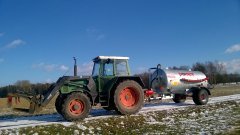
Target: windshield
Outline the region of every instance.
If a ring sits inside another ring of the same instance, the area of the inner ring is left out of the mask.
[[[93,69],[92,76],[98,76],[99,74],[100,63],[99,62],[95,62],[94,65]]]

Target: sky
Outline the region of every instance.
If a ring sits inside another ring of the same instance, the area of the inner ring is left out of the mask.
[[[225,64],[228,72],[240,72],[240,0],[143,0],[43,0],[39,1],[29,0],[0,0],[0,86],[13,84],[18,80],[29,80],[33,83],[53,82],[63,75],[72,75],[73,62],[72,57],[74,56],[78,59],[79,75],[90,74],[93,65],[91,61],[94,57],[101,55],[112,56],[126,56],[131,57],[129,61],[132,73],[139,73],[145,71],[149,68],[155,66],[159,63],[165,67],[186,65],[190,66],[194,63],[199,62],[214,61],[216,60]]]

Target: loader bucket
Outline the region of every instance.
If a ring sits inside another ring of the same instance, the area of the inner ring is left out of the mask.
[[[38,98],[37,100],[36,96],[32,96],[18,93],[12,93],[8,95],[8,106],[13,108],[13,110],[18,111],[29,113],[31,113],[32,114],[41,110],[41,108],[39,104],[37,104]],[[25,100],[25,104],[29,104],[29,107],[28,108],[24,105],[21,104],[21,102],[20,98],[24,98]],[[15,103],[14,101],[15,99]],[[29,103],[26,103],[27,102]]]

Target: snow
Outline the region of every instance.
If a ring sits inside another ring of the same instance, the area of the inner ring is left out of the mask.
[[[24,117],[10,118],[0,119],[0,133],[2,132],[1,130],[9,129],[13,129],[25,127],[33,127],[39,125],[62,124],[61,125],[68,127],[75,123],[71,122],[68,122],[63,119],[61,115],[57,114],[50,114],[48,115],[28,116]],[[194,104],[192,100],[188,100],[184,103],[180,103],[178,104],[171,102],[167,103],[153,104],[146,104],[140,111],[137,115],[140,114],[144,114],[148,112],[152,112],[164,110],[169,110],[177,108],[181,108],[183,109],[190,106],[194,106]],[[90,114],[89,118],[87,118],[83,121],[89,121],[93,119],[102,119],[112,117],[124,117],[118,115],[114,112],[104,111],[106,110],[101,109],[95,110],[93,109]],[[209,103],[207,104],[212,104],[221,102],[226,101],[239,100],[240,98],[240,94],[236,94],[236,95],[225,96],[219,97],[214,97],[209,99]],[[80,124],[78,126],[79,129],[86,130],[86,127]],[[208,117],[208,112],[202,112],[202,116]],[[150,122],[154,123],[154,118],[150,118],[149,121]],[[165,120],[169,122],[173,122],[171,118],[167,119]],[[189,115],[193,117],[197,115],[193,113]],[[109,123],[105,123],[106,125]]]
[[[77,130],[74,130],[74,135],[79,135],[81,133]]]
[[[77,127],[82,130],[86,130],[88,128],[82,125],[83,124],[78,124]]]

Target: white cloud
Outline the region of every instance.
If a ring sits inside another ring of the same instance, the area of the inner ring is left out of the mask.
[[[228,61],[222,62],[226,68],[228,73],[237,73],[235,72],[240,73],[240,57],[239,59],[235,59]]]
[[[49,78],[45,80],[45,83],[51,83],[55,82],[51,79]]]
[[[0,58],[0,63],[4,62],[4,59],[2,58]]]
[[[0,33],[0,37],[4,36],[4,33]]]
[[[50,64],[46,64],[43,62],[38,64],[34,64],[33,63],[32,68],[36,69],[40,69],[46,71],[46,72],[59,71],[66,71],[70,68],[69,67],[64,65]]]
[[[105,38],[105,35],[103,34],[99,34],[98,36],[97,34],[96,40],[100,40]]]
[[[15,39],[17,40],[14,40],[5,46],[7,48],[12,49],[10,48],[15,48],[21,45],[25,44],[25,41],[24,41],[20,39]]]
[[[87,62],[89,63],[85,63],[79,66],[78,67],[78,74],[81,75],[91,75],[93,67],[93,64],[95,63],[91,62]]]
[[[136,71],[132,73],[134,74],[138,74],[146,72],[148,72],[148,68],[146,67],[139,67],[135,70]]]
[[[65,66],[66,65],[62,65],[58,68],[62,71],[66,71],[69,70],[69,67]]]
[[[105,38],[106,36],[106,35],[97,29],[93,28],[87,28],[86,31],[87,35],[91,38],[94,38],[96,40],[101,40]]]
[[[225,53],[232,53],[240,51],[240,44],[236,44],[226,49]]]

